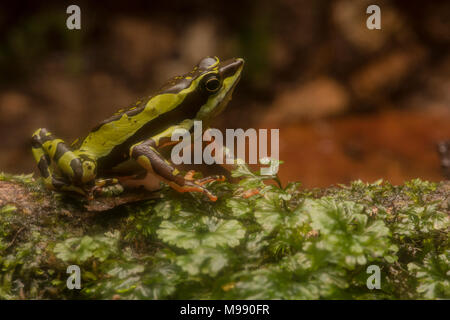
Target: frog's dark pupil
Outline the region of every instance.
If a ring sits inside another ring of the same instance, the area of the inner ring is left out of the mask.
[[[220,85],[220,81],[216,78],[211,78],[206,81],[206,87],[208,91],[212,92],[216,91],[219,87]]]

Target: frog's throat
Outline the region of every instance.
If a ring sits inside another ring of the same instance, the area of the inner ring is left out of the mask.
[[[210,97],[206,103],[201,107],[196,116],[197,119],[208,122],[222,112],[226,107],[228,103],[232,99],[232,94],[236,86],[240,79],[241,75],[242,67],[233,75],[223,80],[222,88],[219,93]]]

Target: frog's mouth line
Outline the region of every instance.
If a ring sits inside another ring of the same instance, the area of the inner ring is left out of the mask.
[[[239,82],[241,78],[241,74],[243,69],[244,63],[244,59],[236,59],[228,63],[224,62],[225,65],[219,68],[219,72],[224,79],[223,86],[225,86],[222,98],[218,97],[220,101],[214,109],[213,115],[214,117],[220,114],[224,110],[226,106],[232,98],[233,93],[235,88]],[[226,87],[229,86],[229,88]]]

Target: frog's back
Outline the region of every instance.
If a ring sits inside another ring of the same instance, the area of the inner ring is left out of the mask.
[[[202,76],[209,72],[218,65],[220,59],[207,57],[203,59],[189,73],[170,79],[156,94],[145,99],[141,99],[126,109],[120,110],[113,115],[96,126],[78,145],[77,153],[81,154],[85,153],[98,160],[98,168],[104,166],[111,167],[120,163],[129,158],[129,150],[131,146],[141,141],[149,139],[169,128],[187,119],[194,119],[202,106],[206,104],[210,93],[199,87]]]
[[[86,137],[78,143],[78,148],[80,153],[88,153],[97,159],[99,168],[104,166],[111,167],[120,163],[127,159],[129,155],[129,150],[132,145],[156,135],[173,125],[181,122],[186,119],[193,119],[198,111],[199,107],[204,103],[206,99],[202,93],[194,88],[189,92],[191,82],[183,77],[179,77],[175,83],[173,80],[167,84],[155,95],[139,100],[128,108],[119,110],[112,116],[94,127]]]

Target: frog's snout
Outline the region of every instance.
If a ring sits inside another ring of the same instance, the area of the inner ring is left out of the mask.
[[[241,58],[237,58],[235,59],[230,59],[220,63],[219,68],[219,72],[223,80],[224,79],[230,77],[230,76],[240,74],[244,65],[244,60]]]

